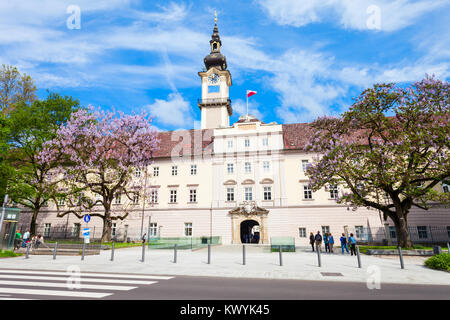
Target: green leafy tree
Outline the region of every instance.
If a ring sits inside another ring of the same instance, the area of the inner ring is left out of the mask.
[[[400,88],[392,84],[378,84],[362,93],[348,111],[338,118],[326,117],[318,119],[312,123],[315,133],[306,149],[321,154],[307,170],[314,192],[327,185],[342,185],[349,191],[341,194],[338,202],[378,209],[383,213],[385,221],[389,217],[395,224],[399,246],[406,247],[412,246],[408,230],[408,214],[413,206],[427,210],[433,202],[449,203],[449,193],[440,192],[438,186],[450,177],[449,145],[450,141],[449,111],[450,105],[449,83],[440,81],[428,76],[406,88]]]
[[[55,138],[58,128],[68,120],[73,111],[79,109],[79,102],[67,96],[63,97],[55,93],[49,93],[47,99],[42,101],[37,100],[28,106],[24,101],[18,104],[9,114],[9,140],[10,148],[7,158],[8,165],[12,169],[10,178],[7,187],[7,191],[13,201],[31,210],[33,214],[30,226],[30,233],[35,234],[37,216],[49,199],[53,199],[58,191],[57,186],[59,181],[54,171],[60,163],[61,157],[55,156],[53,161],[41,162],[40,153],[44,147],[44,143]]]
[[[0,72],[0,112],[4,114],[10,113],[18,103],[24,103],[29,105],[37,99],[36,94],[36,87],[33,80],[29,75],[21,74],[16,67],[9,65],[2,65]]]

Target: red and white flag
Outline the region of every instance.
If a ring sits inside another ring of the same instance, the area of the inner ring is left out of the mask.
[[[254,91],[247,90],[247,98],[252,96],[253,95],[258,94],[256,93],[258,92]]]

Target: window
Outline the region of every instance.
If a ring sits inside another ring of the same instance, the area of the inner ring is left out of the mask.
[[[234,165],[233,163],[229,163],[228,165],[227,163],[227,170],[228,174],[230,174],[234,173]]]
[[[363,238],[364,234],[364,227],[362,226],[355,226],[355,234],[356,238]]]
[[[450,238],[450,226],[447,226],[447,230],[448,238]]]
[[[302,171],[305,172],[306,172],[308,164],[308,160],[302,160]]]
[[[75,223],[73,224],[72,233],[72,237],[78,238],[80,233],[81,227],[80,223]]]
[[[306,228],[299,228],[299,237],[302,238],[306,238]]]
[[[268,146],[268,138],[266,137],[267,138],[263,138],[262,141],[262,145],[264,146]]]
[[[185,236],[192,236],[192,223],[185,223],[184,226],[184,232]]]
[[[245,187],[245,191],[244,193],[245,197],[245,201],[251,201],[253,200],[252,193],[252,187]]]
[[[303,187],[303,199],[305,200],[312,199],[312,189],[310,184],[304,184]]]
[[[227,201],[234,201],[235,197],[234,199],[234,188],[227,188]]]
[[[65,198],[63,197],[59,197],[57,201],[58,206],[64,206],[65,204]]]
[[[263,194],[264,200],[272,200],[272,194],[271,187],[269,186],[265,186],[263,189]]]
[[[135,177],[141,177],[141,169],[140,168],[136,168],[134,173],[135,175]]]
[[[228,140],[227,143],[228,149],[232,149],[233,147],[233,140]]]
[[[191,175],[196,175],[197,173],[197,165],[191,165]]]
[[[157,223],[150,223],[149,230],[149,237],[157,237]]]
[[[172,176],[177,176],[177,166],[172,166]]]
[[[153,170],[153,176],[157,177],[158,175],[159,177],[159,167],[154,167]]]
[[[325,233],[329,233],[330,231],[330,230],[329,226],[323,226],[321,227],[322,229],[322,235],[325,235]]]
[[[170,190],[170,203],[176,203],[177,201],[177,190]]]
[[[121,195],[120,193],[116,193],[115,196],[115,204],[121,204]]]
[[[112,223],[111,234],[112,237],[115,237],[117,234],[117,225],[116,223]]]
[[[450,182],[446,181],[447,182],[442,182],[442,190],[445,194],[446,193],[450,192]]]
[[[251,173],[251,163],[249,162],[245,162],[245,173]]]
[[[197,190],[195,189],[190,189],[190,193],[189,198],[191,203],[193,203],[197,202]]]
[[[249,147],[250,147],[250,140],[249,139],[245,139],[245,140],[244,144],[246,148]]]
[[[152,190],[150,194],[150,203],[158,203],[158,191],[156,190]]]
[[[389,226],[389,235],[391,239],[396,239],[397,237],[396,233],[396,229],[395,226]]]
[[[134,194],[132,200],[132,204],[136,205],[139,204],[139,194]]]
[[[425,226],[417,226],[417,230],[419,239],[427,239],[428,237],[427,231],[427,227]]]
[[[268,161],[264,161],[263,164],[263,171],[266,172],[270,172],[270,162]]]
[[[49,223],[45,223],[44,228],[44,235],[42,236],[47,237],[51,236],[50,235],[51,228],[51,224]]]
[[[338,199],[338,189],[337,185],[329,185],[330,199]]]

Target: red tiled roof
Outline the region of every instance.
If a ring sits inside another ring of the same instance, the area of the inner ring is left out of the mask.
[[[284,148],[288,150],[304,150],[309,141],[313,135],[313,129],[309,123],[296,123],[292,124],[283,124],[282,126],[283,130],[283,134]]]

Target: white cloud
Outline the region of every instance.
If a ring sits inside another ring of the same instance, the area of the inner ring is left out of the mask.
[[[189,102],[185,101],[182,96],[178,93],[170,93],[167,100],[155,99],[154,103],[146,106],[143,108],[150,113],[151,116],[155,117],[155,121],[159,124],[167,125],[172,127],[187,128],[191,128],[194,122],[193,118],[191,114],[192,110]]]
[[[247,114],[247,108],[246,101],[245,101],[241,99],[235,99],[232,104],[233,112],[240,116],[243,116]],[[253,116],[260,120],[263,120],[263,113],[260,112],[260,104],[257,102],[253,101],[249,101],[248,106],[248,114]],[[254,100],[257,99],[257,96],[252,96],[252,98],[249,98]]]

